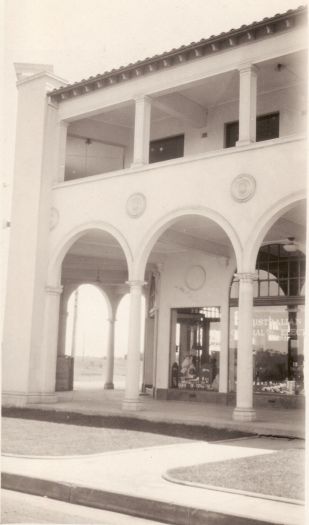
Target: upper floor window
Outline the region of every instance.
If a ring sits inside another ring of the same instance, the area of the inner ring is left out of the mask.
[[[271,139],[279,137],[279,111],[274,113],[258,116],[256,120],[256,140],[257,142]],[[239,121],[236,121],[225,124],[225,147],[227,148],[235,146],[238,140],[239,136]]]
[[[176,135],[178,136],[169,137],[151,141],[149,151],[149,163],[153,163],[172,159],[184,156],[184,135]]]

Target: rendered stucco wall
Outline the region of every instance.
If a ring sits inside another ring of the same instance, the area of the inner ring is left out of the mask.
[[[228,291],[231,277],[235,269],[235,260],[231,260],[221,257],[217,257],[203,253],[190,251],[179,256],[170,256],[164,265],[164,269],[161,277],[162,281],[160,298],[158,331],[156,387],[166,389],[168,385],[169,372],[171,308],[214,306],[219,306],[223,317],[221,324],[221,344],[220,367],[226,376],[227,356],[227,330],[226,315],[228,307]],[[203,267],[206,276],[204,284],[197,290],[193,290],[188,286],[186,277],[193,266]],[[222,383],[221,390],[226,392]]]

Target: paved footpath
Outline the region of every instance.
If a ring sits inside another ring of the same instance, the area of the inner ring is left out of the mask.
[[[4,456],[2,461],[3,487],[42,495],[108,510],[119,510],[126,513],[179,525],[222,524],[222,514],[230,515],[230,525],[252,524],[305,525],[304,506],[283,501],[255,497],[181,485],[166,481],[162,476],[168,469],[195,464],[272,453],[272,450],[225,443],[190,442],[189,443],[120,451],[85,456],[47,457]]]

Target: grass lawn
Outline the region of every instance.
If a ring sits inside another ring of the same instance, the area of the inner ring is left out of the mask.
[[[186,442],[187,439],[170,436],[139,431],[115,428],[101,428],[59,423],[3,417],[2,422],[2,453],[29,455],[77,455],[99,453],[110,451],[180,443]]]
[[[176,481],[178,480],[201,484],[240,490],[287,498],[304,500],[305,451],[302,449],[287,449],[268,454],[251,457],[197,465],[169,470],[167,474]]]

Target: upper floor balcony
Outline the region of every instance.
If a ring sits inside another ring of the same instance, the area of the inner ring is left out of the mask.
[[[163,163],[178,158],[191,159],[230,148],[243,148],[255,143],[298,136],[305,134],[307,99],[306,88],[307,72],[306,53],[301,36],[301,28],[290,29],[292,23],[284,17],[285,26],[280,27],[264,24],[262,38],[250,28],[237,33],[237,38],[231,35],[224,40],[210,43],[206,51],[201,47],[191,47],[187,53],[177,50],[164,58],[144,60],[140,66],[124,68],[104,76],[93,84],[82,83],[64,88],[55,96],[59,106],[59,118],[63,125],[61,170],[57,182],[65,182],[157,163]]]

